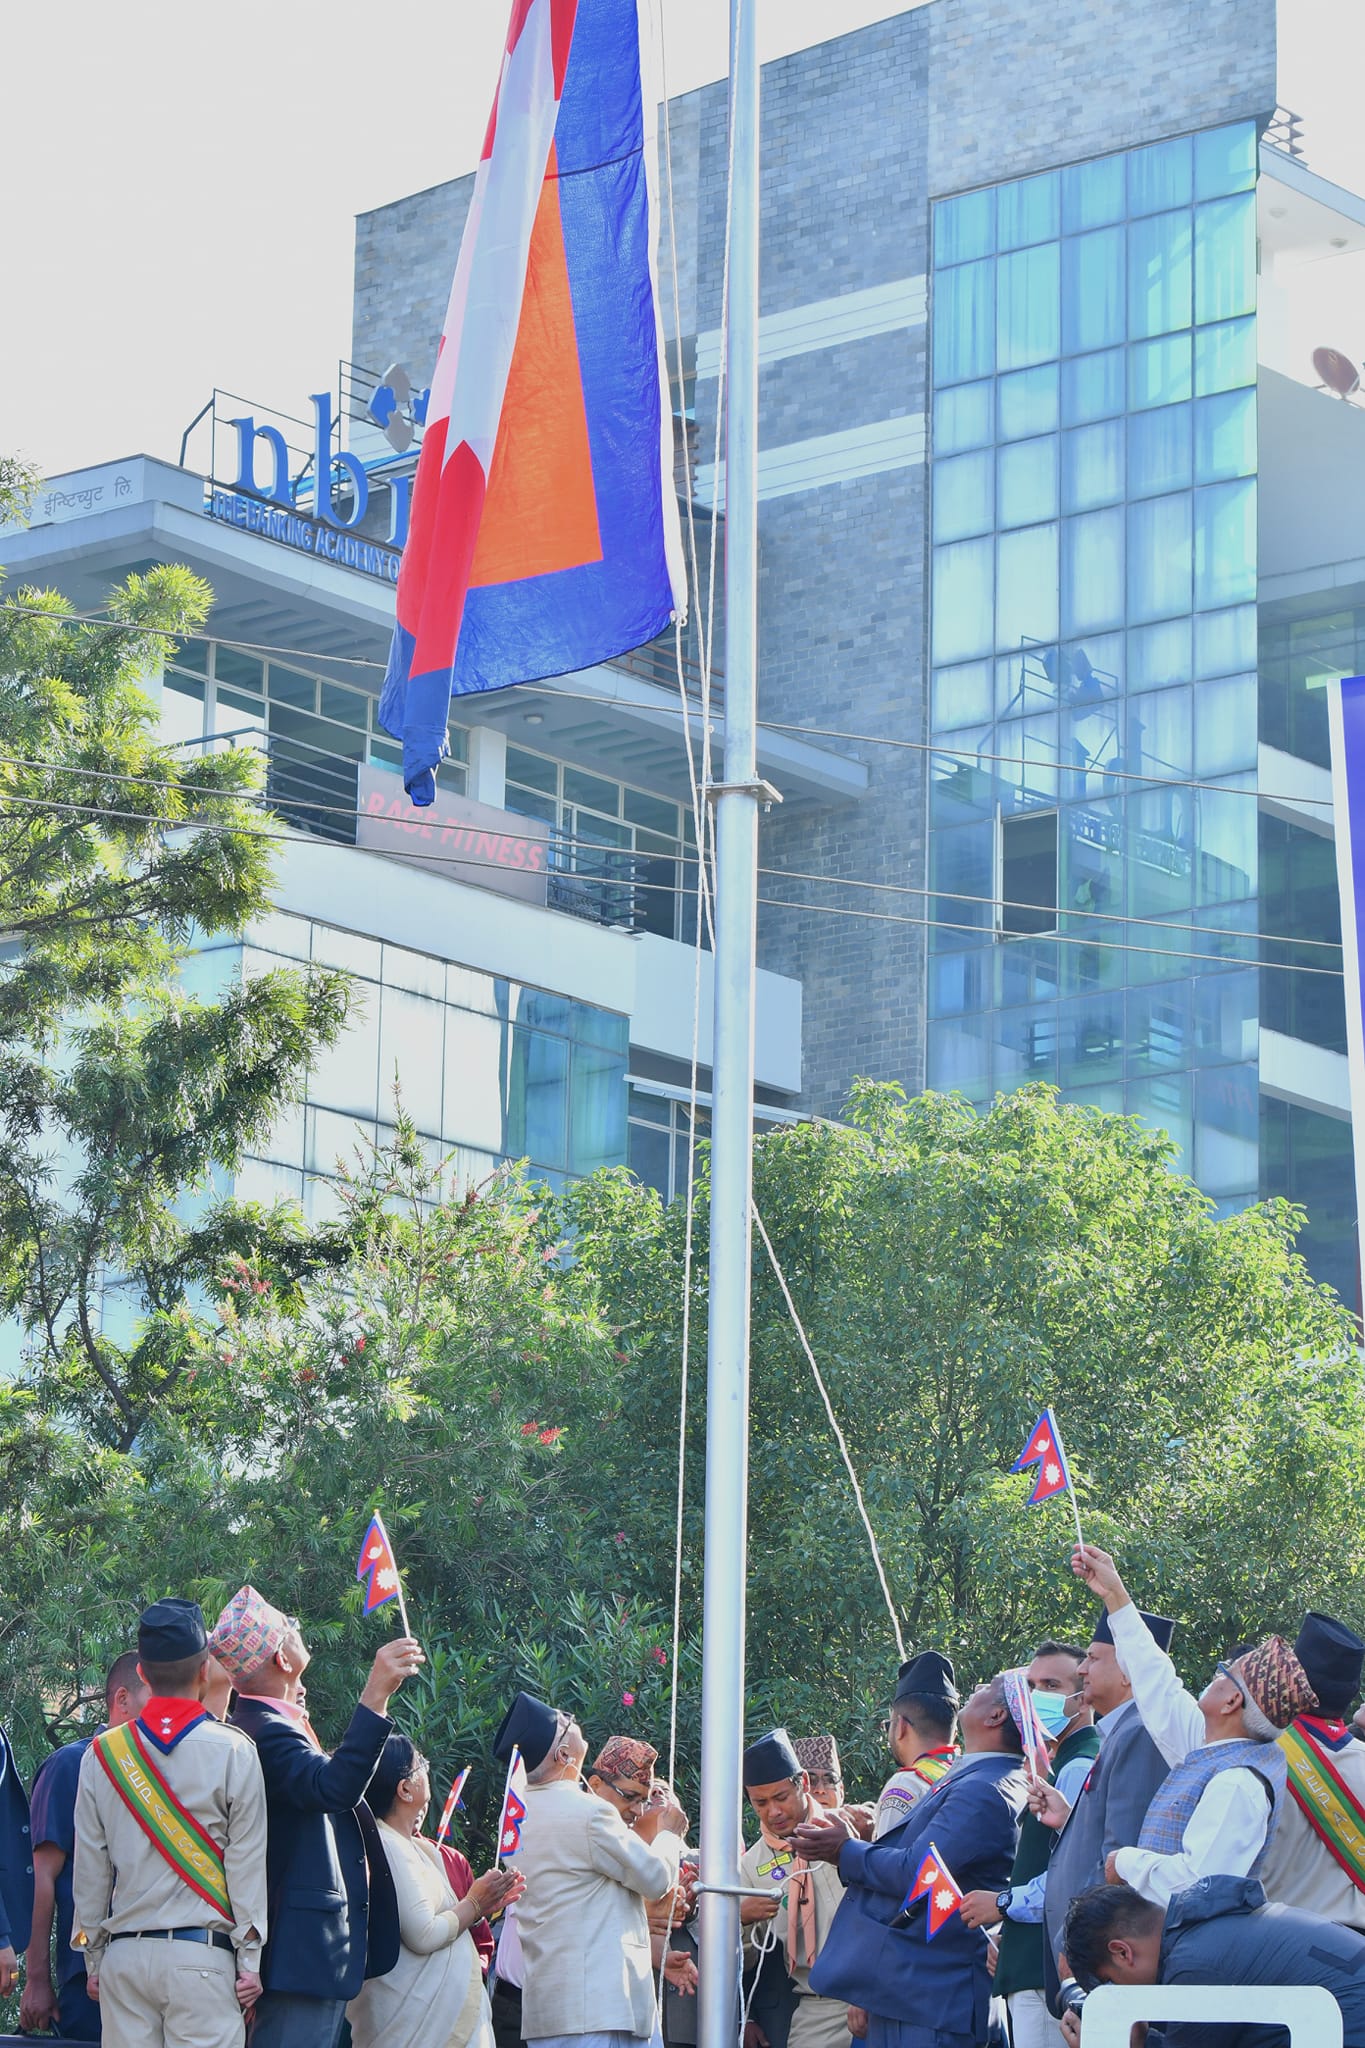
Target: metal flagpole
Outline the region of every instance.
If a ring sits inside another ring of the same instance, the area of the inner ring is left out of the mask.
[[[723,779],[707,791],[716,808],[716,873],[701,1771],[699,2048],[734,2048],[740,2013],[740,1869],[747,1510],[753,1077],[758,806],[770,793],[758,782],[756,761],[757,599],[757,370],[759,209],[759,72],[755,31],[756,0],[731,0],[729,119],[731,124],[730,247],[725,496],[725,711]]]

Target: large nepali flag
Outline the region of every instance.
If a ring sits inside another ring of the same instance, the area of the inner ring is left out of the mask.
[[[1362,992],[1362,966],[1365,956],[1365,675],[1329,682],[1328,690],[1336,859],[1339,882],[1349,1078],[1357,1207],[1357,1261],[1360,1268],[1362,1234],[1365,1230],[1365,1002]]]
[[[655,99],[642,89],[641,14],[648,0],[514,0],[502,69],[464,232],[430,398],[397,597],[397,623],[380,705],[381,722],[404,743],[404,781],[416,805],[434,800],[434,769],[445,752],[450,697],[567,673],[640,645],[662,631],[683,602],[684,580],[672,458],[672,430],[654,266],[655,216],[650,194]]]

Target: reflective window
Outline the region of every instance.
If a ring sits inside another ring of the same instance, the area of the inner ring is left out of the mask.
[[[1124,495],[1125,460],[1124,451],[1124,423],[1120,418],[1073,430],[1063,436],[1062,484],[1063,509],[1071,513],[1121,501]]]
[[[997,457],[997,494],[996,523],[1002,527],[1025,525],[1054,518],[1057,512],[1057,442],[1054,436],[1013,443],[1002,448]]]
[[[1125,339],[1124,229],[1113,227],[1068,239],[1063,245],[1063,282],[1062,289],[1063,345],[1067,353],[1079,354],[1116,345]]]
[[[997,262],[997,359],[1000,370],[1020,368],[1057,358],[1060,345],[1059,250],[1055,243],[1005,254]]]
[[[994,369],[995,328],[994,315],[994,263],[979,260],[939,274],[935,281],[934,359],[936,380],[944,384],[980,378]]]

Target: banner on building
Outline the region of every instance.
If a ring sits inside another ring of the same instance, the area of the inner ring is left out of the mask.
[[[659,634],[684,602],[684,584],[667,383],[654,261],[656,218],[652,194],[656,92],[640,50],[649,48],[648,0],[514,0],[498,88],[469,209],[432,385],[397,596],[397,624],[379,710],[383,724],[404,743],[404,781],[413,802],[425,806],[434,798],[434,769],[444,753],[450,697],[571,672],[639,645]]]
[[[1333,810],[1340,902],[1350,1096],[1357,1217],[1357,1252],[1359,1258],[1362,1224],[1365,1220],[1365,1013],[1362,1009],[1361,963],[1365,955],[1365,754],[1365,675],[1328,682],[1328,702],[1334,806]]]

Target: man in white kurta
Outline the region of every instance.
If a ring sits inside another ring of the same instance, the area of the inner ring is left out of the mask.
[[[527,1880],[516,1914],[524,1963],[521,2038],[533,2048],[631,2048],[656,2033],[658,2014],[646,1906],[675,1886],[687,1821],[681,1807],[671,1798],[632,1829],[606,1800],[594,1796],[579,1782],[587,1745],[576,1723],[560,1713],[554,1734],[531,1765],[541,1737],[519,1743],[529,1769],[520,1844],[512,1860]]]
[[[849,2048],[848,2010],[844,2001],[821,1998],[810,1990],[810,1970],[823,1945],[845,1891],[833,1863],[808,1863],[794,1855],[787,1838],[804,1821],[826,1817],[810,1791],[809,1784],[786,1730],[773,1730],[746,1751],[743,1762],[745,1790],[760,1825],[760,1838],[740,1858],[740,1885],[747,1887],[772,1887],[773,1905],[765,1898],[741,1900],[746,1971],[755,1968],[775,1949],[784,1962],[798,2002],[789,2027],[788,2048]]]

